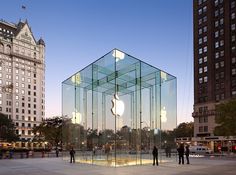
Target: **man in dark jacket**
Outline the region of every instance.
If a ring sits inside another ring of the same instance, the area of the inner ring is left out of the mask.
[[[158,150],[156,146],[155,145],[152,152],[153,156],[153,167],[155,164],[155,162],[158,167]]]
[[[75,163],[75,159],[74,154],[75,156],[75,152],[73,148],[73,146],[70,151],[70,163],[73,163],[71,162]]]
[[[189,163],[189,155],[190,153],[189,146],[188,144],[185,148],[185,152],[187,163],[188,165]]]
[[[182,164],[184,164],[184,144],[181,143],[177,150],[178,151],[179,159],[179,164],[181,164],[181,160],[182,160]]]

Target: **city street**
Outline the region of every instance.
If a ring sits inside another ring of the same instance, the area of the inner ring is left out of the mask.
[[[98,166],[94,165],[78,164],[71,164],[65,161],[60,158],[35,158],[33,159],[16,159],[8,160],[10,159],[0,160],[0,175],[23,175],[27,174],[36,175],[83,175],[91,174],[96,175],[135,175],[139,174],[144,175],[152,175],[156,174],[167,175],[203,175],[207,174],[222,175],[231,175],[235,174],[236,170],[236,159],[234,158],[226,159],[228,158],[191,158],[191,165],[178,165],[177,162],[160,164],[160,166],[156,166],[148,165],[139,166],[119,167],[120,168]]]

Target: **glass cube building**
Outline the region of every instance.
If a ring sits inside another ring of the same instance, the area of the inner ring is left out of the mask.
[[[64,118],[63,135],[63,159],[69,159],[69,150],[73,147],[76,152],[75,156],[76,162],[110,166],[120,166],[146,164],[152,163],[152,149],[155,144],[159,149],[159,160],[164,161],[168,159],[164,157],[167,144],[171,147],[175,149],[174,137],[172,133],[173,129],[176,128],[176,119],[177,113],[176,109],[177,95],[176,96],[177,84],[176,77],[169,74],[132,56],[117,49],[116,48],[80,71],[74,74],[62,83],[62,114]]]

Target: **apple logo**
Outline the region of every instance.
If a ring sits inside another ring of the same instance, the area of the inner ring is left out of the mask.
[[[72,112],[72,123],[75,124],[81,124],[82,120],[82,116],[80,112],[74,111],[76,112]]]
[[[124,112],[124,104],[122,100],[119,100],[119,98],[117,94],[114,94],[114,98],[110,101],[112,101],[112,106],[111,111],[113,115],[118,116],[122,116]]]
[[[167,117],[166,114],[167,116],[167,112],[164,106],[161,110],[161,122],[165,122],[163,123],[167,122]]]
[[[115,57],[116,62],[120,61],[118,60],[123,60],[125,56],[126,55],[122,52],[118,50],[113,50],[112,56]]]

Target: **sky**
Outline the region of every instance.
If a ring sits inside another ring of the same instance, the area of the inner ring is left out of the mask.
[[[70,76],[83,68],[113,49],[117,48],[177,77],[177,123],[193,121],[191,114],[193,111],[193,33],[192,0],[49,0],[0,0],[0,19],[10,22],[18,23],[20,19],[27,20],[37,41],[41,36],[46,44],[46,58],[45,89],[46,117],[61,116],[61,94],[62,92],[61,83]],[[22,9],[22,4],[27,9]]]

